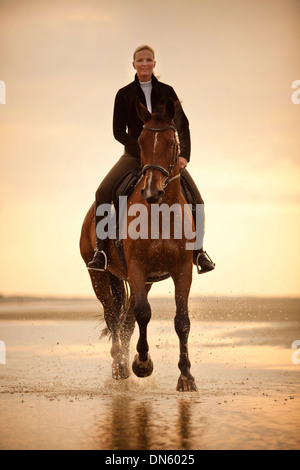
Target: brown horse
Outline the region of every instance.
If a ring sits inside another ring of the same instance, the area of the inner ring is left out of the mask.
[[[165,239],[162,235],[162,219],[158,225],[158,230],[153,234],[153,221],[150,208],[161,203],[170,208],[174,203],[184,211],[185,200],[180,188],[180,172],[178,160],[178,142],[176,130],[173,125],[176,110],[174,102],[170,99],[159,113],[152,114],[137,100],[137,113],[145,124],[139,139],[143,175],[128,199],[127,204],[128,217],[125,228],[129,234],[131,224],[135,221],[133,208],[139,207],[139,222],[148,228],[148,236],[132,237],[124,238],[123,245],[127,269],[120,260],[112,239],[107,239],[105,249],[108,260],[107,270],[103,272],[97,271],[89,271],[95,294],[102,304],[107,327],[112,339],[111,353],[113,360],[112,370],[114,379],[129,378],[129,347],[136,321],[139,327],[139,339],[137,345],[137,354],[132,365],[133,372],[139,377],[145,377],[151,375],[153,368],[147,341],[147,326],[151,317],[151,309],[148,300],[148,294],[153,278],[171,276],[174,282],[176,306],[175,329],[180,341],[180,359],[178,365],[181,373],[176,389],[180,391],[197,391],[195,381],[190,372],[191,366],[188,355],[188,339],[190,327],[188,312],[188,300],[192,279],[192,250],[186,250],[187,239],[184,234],[180,237],[174,235],[178,222],[183,229],[183,220],[179,217],[169,217],[170,225],[170,236]],[[95,245],[94,205],[90,209],[83,224],[80,245],[82,256],[86,264],[92,259]],[[130,298],[128,298],[125,287],[128,281],[130,288]],[[194,227],[190,211],[190,225]]]

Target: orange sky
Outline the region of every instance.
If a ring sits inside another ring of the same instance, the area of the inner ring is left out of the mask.
[[[153,1],[150,8],[141,1],[63,0],[0,0],[0,79],[6,83],[6,105],[0,105],[0,253],[1,259],[0,294],[92,295],[89,279],[79,255],[78,242],[82,220],[93,199],[98,184],[123,151],[112,135],[112,113],[116,91],[133,79],[132,52],[140,43],[148,43],[156,49],[157,73],[161,80],[173,86],[182,101],[190,122],[192,141],[192,155],[189,169],[198,183],[206,203],[206,230],[205,247],[217,265],[216,271],[203,276],[194,276],[192,294],[237,295],[299,295],[300,264],[299,247],[300,223],[300,159],[299,142],[300,106],[292,103],[292,83],[300,77],[300,66],[297,47],[300,42],[300,2],[296,0],[221,0]],[[152,288],[155,295],[173,292],[172,281],[165,281]]]

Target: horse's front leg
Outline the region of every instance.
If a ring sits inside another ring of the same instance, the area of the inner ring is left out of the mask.
[[[137,351],[138,353],[135,357],[132,365],[132,369],[136,376],[141,377],[147,377],[151,375],[153,371],[153,364],[149,352],[149,348],[147,340],[147,327],[151,317],[151,308],[147,298],[148,289],[146,285],[146,275],[143,269],[136,266],[128,270],[129,281],[134,304],[134,315],[139,327],[139,339],[137,345]],[[132,277],[130,274],[131,271]]]
[[[181,374],[178,381],[177,387],[177,391],[197,391],[195,380],[190,371],[191,365],[188,352],[188,340],[190,329],[190,322],[188,310],[188,300],[190,288],[192,280],[192,267],[189,262],[185,269],[173,276],[175,287],[176,312],[175,321],[175,329],[180,341],[180,356],[178,366],[180,370]]]

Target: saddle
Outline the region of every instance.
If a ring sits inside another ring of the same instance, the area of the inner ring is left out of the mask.
[[[121,262],[127,271],[127,266],[123,248],[123,240],[119,236],[119,197],[124,196],[129,197],[140,180],[143,176],[142,167],[139,167],[134,170],[131,170],[122,176],[116,184],[113,190],[112,197],[112,201],[115,208],[117,225],[116,229],[117,237],[115,241],[115,247]],[[194,213],[195,200],[195,196],[192,188],[185,177],[183,172],[181,175],[180,180],[181,186],[181,190],[188,204],[192,205],[193,211]],[[150,277],[147,279],[147,283],[151,283],[160,281],[170,278],[169,274],[155,277]]]

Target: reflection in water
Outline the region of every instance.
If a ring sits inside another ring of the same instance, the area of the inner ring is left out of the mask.
[[[107,444],[110,449],[136,449],[147,450],[149,446],[149,415],[151,415],[151,404],[147,403],[139,403],[135,401],[131,401],[126,397],[118,397],[112,399],[111,406],[107,414],[107,422],[109,431],[107,434]]]
[[[152,408],[151,404],[139,403],[136,409],[136,417],[137,415],[136,426],[134,432],[136,434],[137,444],[137,448],[141,450],[148,450],[150,442],[150,436],[149,417],[151,416],[151,412]]]
[[[101,415],[96,418],[96,423],[97,429],[93,429],[95,447],[99,449],[114,450],[132,450],[169,449],[188,450],[193,449],[193,409],[194,403],[188,399],[178,399],[177,404],[177,409],[172,408],[166,409],[161,400],[147,401],[141,401],[126,395],[124,396],[113,397],[107,407],[105,416]],[[199,420],[199,416],[195,426],[197,430],[197,443],[201,442],[201,437],[205,421],[205,418]]]
[[[179,409],[178,418],[178,426],[180,441],[180,448],[184,450],[190,450],[191,424],[191,403],[183,400],[180,400],[178,404],[178,411]]]

